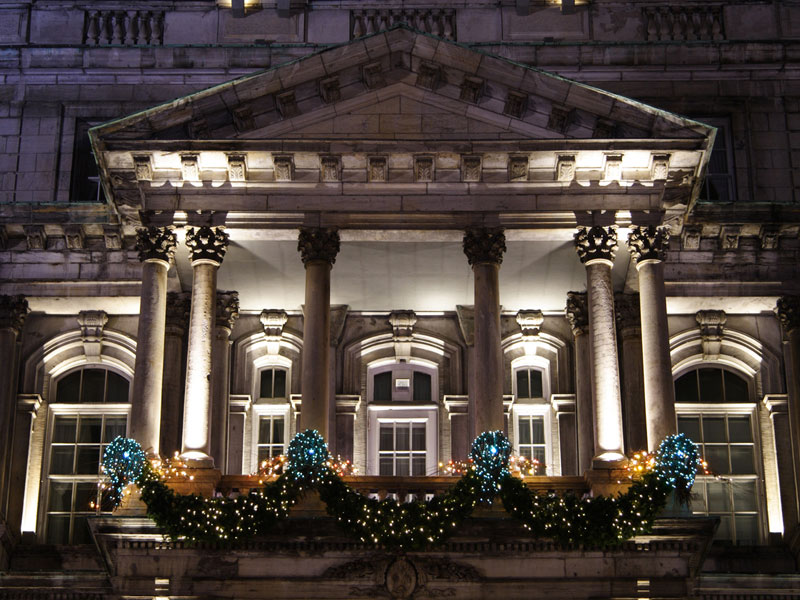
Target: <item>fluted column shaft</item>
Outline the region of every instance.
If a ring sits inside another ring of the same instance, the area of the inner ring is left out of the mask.
[[[212,351],[212,333],[215,323],[217,272],[227,249],[227,235],[220,229],[203,226],[196,231],[192,227],[187,231],[186,242],[192,253],[193,278],[188,340],[186,384],[185,389],[182,449],[181,456],[188,460],[197,461],[198,466],[213,466],[213,459],[210,454],[210,422]]]
[[[303,355],[301,373],[302,402],[301,411],[301,429],[316,429],[326,440],[330,439],[329,423],[330,419],[330,284],[330,273],[340,246],[338,233],[333,229],[313,228],[301,228],[298,240],[298,248],[306,270],[303,342]]]
[[[578,456],[578,473],[583,474],[586,470],[591,468],[591,462],[594,455],[594,425],[592,391],[592,370],[590,346],[588,331],[588,311],[586,293],[569,292],[567,296],[566,316],[571,326],[575,342],[575,380]]]
[[[642,361],[643,367],[648,450],[655,451],[664,438],[677,432],[674,386],[669,346],[669,332],[666,307],[666,296],[664,280],[664,261],[669,235],[666,227],[639,227],[633,226],[628,242],[638,272],[641,320],[647,325],[642,328]]]
[[[232,343],[230,339],[233,324],[238,317],[239,301],[237,292],[218,292],[216,299],[216,325],[212,353],[214,368],[212,375],[212,398],[210,419],[211,423],[211,454],[216,464],[221,468],[227,466],[228,426],[230,378],[231,347]]]
[[[160,447],[161,402],[163,377],[167,282],[167,275],[175,248],[175,234],[168,228],[147,227],[137,231],[137,247],[140,259],[143,263],[139,316],[129,432],[131,437],[137,440],[145,451],[158,456]]]
[[[589,229],[581,227],[576,235],[576,244],[579,255],[586,268],[588,305],[592,367],[595,453],[594,462],[599,464],[624,458],[622,415],[613,290],[611,276],[611,269],[616,248],[616,228],[595,226]]]
[[[474,334],[473,387],[471,412],[474,429],[471,433],[473,437],[485,431],[503,430],[504,420],[503,397],[503,370],[500,322],[499,270],[506,247],[503,229],[477,228],[466,231],[463,242],[464,251],[473,270],[474,280]]]

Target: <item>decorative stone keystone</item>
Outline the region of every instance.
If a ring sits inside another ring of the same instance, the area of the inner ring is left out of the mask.
[[[616,226],[592,226],[591,228],[583,227],[579,227],[577,232],[574,237],[576,246],[576,250],[580,259],[583,264],[587,264],[593,261],[601,260],[612,263],[614,259],[616,251],[618,247]]]
[[[633,226],[628,237],[628,244],[630,252],[637,264],[647,260],[653,260],[664,261],[669,242],[669,229],[665,226],[660,226],[651,225],[647,226]]]
[[[0,329],[9,329],[18,334],[24,325],[25,320],[29,310],[29,306],[27,300],[23,295],[0,295]]]
[[[704,358],[711,359],[715,359],[719,357],[721,345],[721,341],[724,334],[724,326],[727,320],[726,312],[720,310],[701,310],[696,313],[696,320],[700,328]]]
[[[587,332],[589,323],[588,319],[587,292],[574,292],[572,291],[567,293],[567,299],[565,311],[565,315],[575,336]]]
[[[539,310],[519,310],[516,316],[516,321],[520,327],[523,337],[530,338],[536,338],[539,336],[544,319],[543,311]]]
[[[474,228],[466,230],[463,240],[463,249],[468,259],[469,264],[473,265],[481,263],[492,263],[501,264],[506,248],[504,230],[501,228]]]
[[[214,228],[207,226],[203,226],[196,229],[192,228],[187,229],[186,234],[186,245],[190,250],[192,263],[199,261],[209,261],[219,266],[222,262],[227,250],[229,237],[220,227]]]
[[[389,317],[389,321],[393,329],[393,339],[396,341],[407,341],[411,339],[413,335],[413,328],[417,321],[414,311],[393,311]]]
[[[157,260],[169,264],[172,260],[174,256],[176,245],[176,236],[174,232],[171,228],[162,228],[150,226],[150,227],[138,229],[136,233],[136,246],[139,256],[139,260],[143,262]]]
[[[228,329],[232,329],[234,322],[239,318],[239,297],[237,291],[217,291],[216,306],[216,323],[217,327],[223,327]]]
[[[784,296],[779,298],[775,309],[775,313],[781,324],[787,335],[796,329],[800,328],[800,296]]]
[[[108,321],[108,315],[103,311],[80,311],[77,320],[81,330],[81,336],[84,348],[84,352],[87,357],[93,357],[99,360],[101,353],[104,326]]]
[[[282,310],[263,310],[260,316],[260,321],[262,325],[267,341],[280,341],[283,331],[284,326],[288,320],[288,316],[286,312]]]
[[[301,258],[304,264],[311,262],[326,262],[331,265],[335,263],[336,257],[340,249],[340,238],[337,230],[332,228],[327,229],[323,228],[308,228],[302,227],[300,231],[298,239],[298,250],[301,254]]]

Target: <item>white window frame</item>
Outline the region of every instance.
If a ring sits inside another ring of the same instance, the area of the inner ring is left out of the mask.
[[[265,416],[277,417],[283,417],[284,421],[284,441],[282,454],[286,454],[290,438],[290,404],[286,401],[279,400],[277,402],[256,404],[252,405],[251,434],[251,440],[252,440],[250,452],[251,460],[250,464],[253,465],[253,470],[257,470],[260,466],[258,460],[259,432],[261,418]]]
[[[551,394],[550,381],[549,360],[543,357],[535,355],[526,355],[517,358],[511,361],[511,374],[512,392],[516,402],[523,401],[531,401],[542,400],[549,403]],[[519,398],[517,387],[517,371],[527,369],[542,371],[542,390],[543,394],[541,398]]]
[[[513,440],[512,447],[515,454],[520,455],[520,447],[519,443],[520,431],[520,417],[542,417],[543,421],[545,440],[545,463],[541,466],[545,469],[539,474],[551,476],[555,474],[553,452],[553,445],[554,441],[553,426],[554,421],[550,404],[540,403],[533,404],[529,403],[520,404],[516,401],[512,408],[512,422]]]
[[[79,416],[83,417],[98,416],[125,416],[127,421],[126,428],[126,437],[130,428],[130,403],[72,403],[68,404],[54,402],[48,406],[47,428],[44,457],[42,464],[41,502],[39,507],[37,536],[42,544],[47,540],[47,519],[49,503],[50,480],[76,481],[83,482],[97,482],[100,474],[70,475],[50,475],[51,452],[53,432],[56,416]],[[129,381],[132,389],[132,381]]]
[[[255,360],[253,364],[254,372],[251,397],[255,399],[254,406],[260,403],[267,402],[281,401],[288,402],[292,392],[291,388],[292,374],[292,363],[291,359],[278,355],[268,355]],[[261,398],[260,394],[261,372],[267,369],[282,369],[286,370],[286,393],[285,397],[277,398]]]
[[[431,376],[431,403],[438,404],[439,393],[438,366],[432,362],[415,359],[402,363],[392,359],[388,361],[379,361],[370,365],[367,371],[367,397],[370,403],[374,402],[374,376],[388,371],[392,371],[392,403],[414,403],[413,396],[413,371],[419,371]],[[402,398],[402,393],[396,393],[395,380],[405,378],[394,375],[398,371],[411,371],[408,398]]]
[[[755,481],[756,495],[756,507],[758,543],[762,543],[766,538],[766,504],[762,456],[761,451],[759,417],[756,403],[687,403],[675,402],[676,417],[701,415],[702,416],[746,416],[750,418],[751,431],[753,440],[755,474],[720,474],[719,477],[698,475],[697,482],[704,482],[714,481],[718,479],[731,481],[740,480],[750,480]],[[708,511],[691,509],[693,514],[708,515]],[[733,542],[737,542],[735,535],[735,524],[732,524]],[[729,513],[732,517],[737,513],[732,509]]]
[[[369,418],[368,422],[367,475],[379,475],[379,439],[381,423],[424,423],[426,428],[426,458],[425,469],[426,475],[436,475],[438,471],[438,406],[434,404],[428,406],[415,405],[396,407],[387,407],[383,405],[368,405]]]

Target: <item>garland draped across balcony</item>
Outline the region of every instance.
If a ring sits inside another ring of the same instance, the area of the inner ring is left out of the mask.
[[[474,465],[450,490],[429,500],[399,504],[391,499],[369,499],[346,484],[328,465],[330,455],[321,434],[310,429],[297,434],[289,444],[287,470],[266,487],[235,498],[206,498],[176,493],[164,483],[162,474],[148,461],[136,440],[118,437],[106,449],[102,463],[118,502],[124,487],[131,483],[138,485],[149,516],[173,540],[182,539],[192,542],[230,543],[268,534],[277,523],[288,517],[290,508],[306,493],[315,489],[331,514],[347,533],[364,542],[391,548],[417,550],[435,546],[449,537],[480,503],[489,503],[500,497],[506,511],[518,519],[534,537],[551,539],[564,546],[610,547],[651,530],[656,515],[663,509],[672,490],[682,500],[687,500],[699,463],[695,445],[682,434],[666,437],[653,460],[625,493],[584,499],[573,495],[536,494],[508,471],[510,444],[501,431],[484,432],[473,441],[470,455]]]

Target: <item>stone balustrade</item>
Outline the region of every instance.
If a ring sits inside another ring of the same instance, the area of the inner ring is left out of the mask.
[[[114,45],[163,45],[164,11],[120,10],[92,10],[85,13],[85,22],[83,43],[91,46]]]
[[[455,9],[441,9],[437,8],[427,9],[397,9],[360,9],[351,11],[351,39],[357,38],[384,30],[398,23],[404,23],[415,29],[450,40],[456,40],[456,22]]]
[[[721,6],[695,5],[663,5],[661,6],[650,6],[643,8],[643,17],[645,32],[645,36],[648,41],[690,41],[701,40],[708,41],[712,40],[716,41],[725,39]]]

